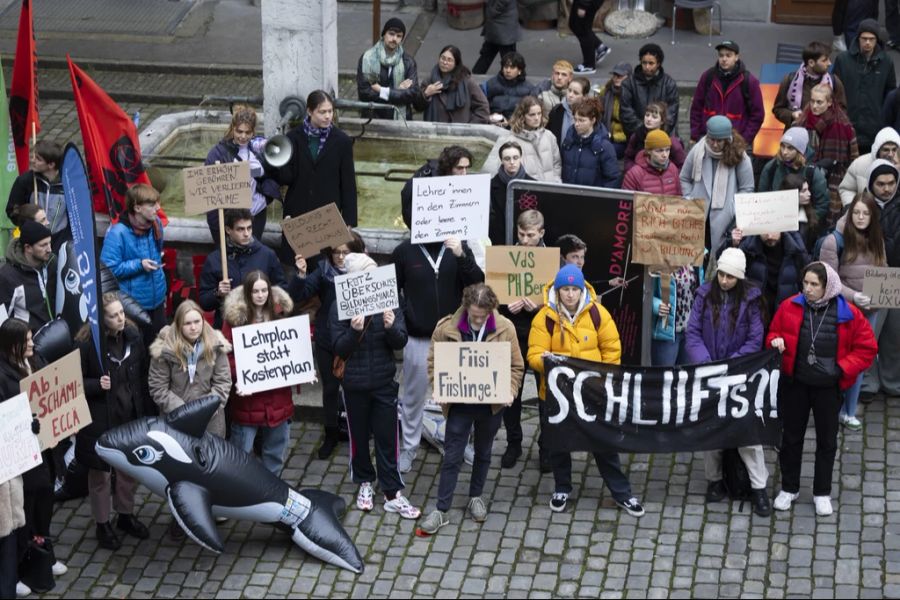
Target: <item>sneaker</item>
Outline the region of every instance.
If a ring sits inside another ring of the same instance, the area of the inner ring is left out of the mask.
[[[705,498],[708,503],[720,502],[728,495],[723,480],[709,482],[707,489]]]
[[[356,502],[358,508],[363,511],[371,511],[374,507],[374,492],[370,482],[363,482],[360,486]]]
[[[614,500],[616,504],[630,515],[634,517],[639,517],[644,515],[645,511],[643,507],[635,497],[632,497],[624,501]]]
[[[773,503],[773,507],[777,510],[784,511],[790,509],[792,503],[799,497],[799,493],[791,493],[781,490]]]
[[[611,53],[611,49],[606,45],[601,43],[601,45],[596,49],[595,54],[596,63],[600,63]]]
[[[880,398],[880,393],[870,392],[864,391],[859,394],[859,402],[866,405],[870,404],[875,400]]]
[[[439,510],[434,510],[420,523],[417,529],[417,533],[420,535],[433,535],[442,527],[450,523],[446,513]]]
[[[407,499],[398,491],[393,501],[385,499],[384,508],[386,512],[397,513],[403,518],[414,520],[419,518],[422,512],[417,508],[411,505]]]
[[[501,459],[501,468],[509,469],[514,467],[522,453],[521,445],[509,443]]]
[[[846,416],[845,420],[842,420],[842,424],[848,429],[852,431],[860,431],[862,428],[862,424],[860,420],[854,416]]]
[[[21,581],[17,581],[16,586],[16,598],[22,598],[27,596],[31,594],[32,592],[31,588],[27,585]]]
[[[814,501],[816,513],[819,516],[828,516],[833,514],[833,509],[830,496],[814,496]]]
[[[487,519],[488,512],[483,500],[479,497],[472,497],[468,504],[468,510],[472,518],[475,522],[482,523]]]
[[[550,507],[552,511],[557,512],[561,512],[565,510],[568,498],[568,493],[553,493],[550,503]]]
[[[401,473],[407,473],[411,471],[412,467],[412,463],[416,456],[416,450],[404,450],[400,452],[398,460],[398,468]]]
[[[52,566],[51,570],[54,577],[58,577],[63,575],[68,572],[68,567],[63,563],[57,560]]]
[[[596,67],[588,67],[582,64],[578,64],[574,69],[574,73],[580,75],[587,75],[596,73]]]
[[[751,498],[753,511],[756,515],[763,517],[768,517],[771,513],[771,506],[765,489],[753,489]]]

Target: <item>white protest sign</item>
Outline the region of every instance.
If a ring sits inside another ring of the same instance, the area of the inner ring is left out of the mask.
[[[42,463],[41,451],[38,439],[31,431],[32,415],[27,394],[21,393],[9,399],[0,403],[0,455],[3,459],[0,463],[0,483],[5,482],[25,472]]]
[[[742,230],[743,236],[795,231],[799,230],[798,210],[799,202],[799,193],[797,189],[756,193],[735,194],[734,198],[736,227]]]
[[[233,336],[236,370],[235,383],[239,391],[246,394],[275,389],[313,381],[316,377],[310,333],[308,314],[294,317],[240,327],[233,329]]]
[[[415,244],[434,242],[442,242],[451,237],[463,240],[487,238],[490,200],[490,174],[417,178],[413,179],[412,217],[411,242]]]
[[[365,316],[383,313],[386,310],[399,308],[399,297],[398,293],[395,266],[391,264],[379,268],[343,275],[335,276],[334,281],[338,315],[339,320],[346,320],[356,316]]]

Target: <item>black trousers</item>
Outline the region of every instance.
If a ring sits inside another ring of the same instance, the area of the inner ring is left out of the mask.
[[[332,368],[334,356],[331,351],[320,346],[316,345],[315,349],[320,378],[322,385],[323,423],[326,428],[337,428],[339,423],[340,407],[340,381],[333,374]]]
[[[400,490],[405,487],[398,469],[397,461],[398,451],[398,430],[399,422],[397,408],[398,386],[394,381],[378,390],[358,391],[345,390],[344,394],[351,441],[351,475],[354,483],[372,482],[376,481],[376,470],[372,464],[369,446],[369,437],[374,437],[375,455],[377,470],[377,478],[382,491],[387,494]]]
[[[594,33],[592,25],[596,14],[605,0],[591,0],[590,4],[586,9],[585,14],[582,18],[577,15],[577,10],[574,5],[570,11],[569,20],[569,26],[573,33],[578,39],[581,49],[583,57],[582,64],[586,67],[594,67],[596,64],[595,51],[602,43],[599,37]]]
[[[18,530],[13,530],[10,534],[4,537],[0,538],[0,598],[7,599],[11,599],[16,598],[15,592],[16,584],[18,580],[18,561],[17,542]]]
[[[501,58],[507,53],[516,51],[517,47],[515,43],[508,45],[498,45],[485,40],[481,48],[479,57],[471,71],[475,74],[485,74],[488,70],[498,53]]]
[[[522,397],[524,386],[524,376],[523,381],[515,398],[512,405],[504,409],[503,413],[503,421],[507,434],[507,445],[521,445],[523,440],[523,433],[521,424],[522,404]],[[518,337],[518,342],[523,358],[527,356],[528,346],[528,342],[527,338]]]
[[[792,493],[799,493],[804,439],[811,410],[815,421],[816,441],[813,491],[815,496],[826,496],[831,494],[832,474],[837,448],[838,418],[843,399],[837,385],[830,387],[812,387],[794,380],[789,383],[785,382],[779,395],[782,400],[780,406],[783,422],[782,446],[779,457],[782,474],[782,490]]]
[[[470,434],[474,429],[474,461],[469,489],[469,498],[481,497],[489,472],[493,440],[501,424],[501,413],[494,414],[490,405],[461,404],[452,404],[448,412],[445,435],[444,456],[441,466],[438,490],[437,509],[443,512],[450,510],[454,493]]]

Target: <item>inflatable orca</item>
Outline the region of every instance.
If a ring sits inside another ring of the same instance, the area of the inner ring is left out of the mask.
[[[186,533],[199,544],[220,554],[224,547],[215,525],[215,517],[251,520],[276,525],[290,532],[293,541],[308,553],[324,561],[358,573],[363,572],[364,564],[354,544],[338,520],[345,507],[343,500],[334,494],[316,490],[296,491],[265,468],[262,463],[229,442],[206,432],[208,422],[219,407],[219,399],[212,395],[186,404],[164,417],[141,418],[108,431],[96,443],[97,454],[114,468],[132,476],[160,496],[167,497],[173,514]]]

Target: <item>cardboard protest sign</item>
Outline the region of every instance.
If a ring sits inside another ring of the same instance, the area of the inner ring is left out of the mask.
[[[675,266],[699,266],[703,262],[705,247],[705,201],[698,199],[685,199],[681,197],[635,193],[634,201],[633,262],[646,265]]]
[[[39,438],[41,449],[44,450],[55,447],[61,440],[72,435],[92,422],[84,391],[80,353],[76,350],[20,381],[20,391],[27,394],[32,412],[36,414],[41,424]]]
[[[413,179],[412,217],[411,240],[414,244],[433,242],[441,242],[452,236],[462,240],[487,238],[490,200],[490,174],[418,178]]]
[[[0,455],[3,459],[0,463],[0,483],[5,482],[41,464],[42,460],[40,446],[37,438],[31,431],[32,413],[26,394],[22,393],[0,403]]]
[[[509,343],[458,342],[437,342],[434,346],[434,363],[433,396],[436,402],[476,404],[505,404],[511,401],[511,351]]]
[[[198,215],[217,209],[251,208],[252,204],[249,163],[244,161],[187,168],[182,170],[185,194],[185,202],[184,209],[185,215]]]
[[[865,269],[862,293],[870,297],[872,307],[885,308],[900,308],[900,268],[876,267],[871,267]]]
[[[734,195],[736,227],[742,230],[744,236],[766,233],[774,233],[795,231],[799,229],[798,209],[799,205],[799,193],[797,189],[767,192],[739,194]]]
[[[360,272],[338,276],[334,278],[338,316],[339,320],[345,320],[357,316],[364,316],[380,314],[386,310],[399,308],[399,298],[395,266],[392,264]]]
[[[281,224],[284,235],[293,250],[298,254],[308,257],[319,254],[323,248],[334,248],[349,242],[353,239],[345,222],[335,203],[332,203],[304,214],[285,219]]]
[[[512,246],[490,246],[486,249],[486,282],[496,294],[501,304],[508,304],[523,298],[529,298],[537,304],[542,303],[544,287],[553,280],[559,269],[559,248]]]
[[[308,315],[299,316],[240,327],[233,329],[233,343],[236,366],[235,384],[240,392],[249,394],[313,381],[316,377],[313,358]]]

